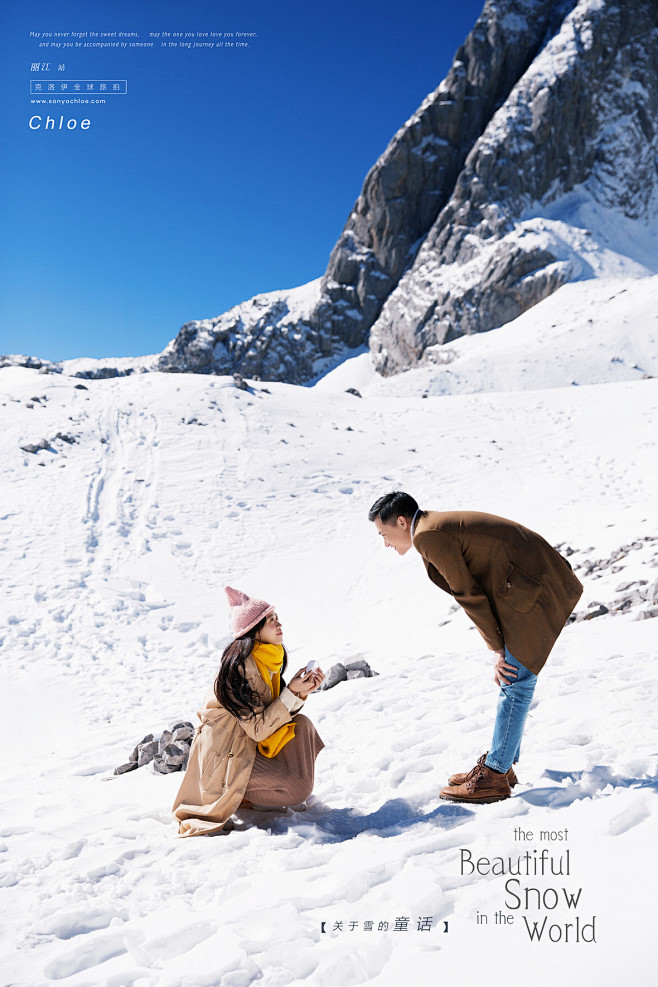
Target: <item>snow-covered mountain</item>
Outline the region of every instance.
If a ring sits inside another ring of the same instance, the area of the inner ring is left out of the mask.
[[[413,263],[388,297],[371,331],[370,344],[377,368],[386,373],[442,357],[441,344],[462,335],[487,330],[507,323],[570,280],[607,275],[606,265],[597,261],[596,254],[610,248],[630,263],[639,277],[658,270],[658,71],[658,8],[654,2],[624,3],[580,0],[516,82],[502,106],[494,113],[468,155],[449,200],[426,235]],[[627,246],[629,229],[650,248],[642,252],[617,243],[618,228]],[[504,45],[517,45],[515,33],[524,22],[508,17],[512,29]],[[531,21],[536,4],[524,2],[525,15]]]
[[[4,668],[0,704],[5,753],[0,770],[0,966],[2,984],[133,987],[335,987],[354,984],[394,987],[412,977],[431,984],[450,978],[471,987],[486,981],[495,987],[509,983],[510,957],[540,987],[651,984],[655,967],[650,870],[656,839],[656,689],[657,541],[658,278],[585,281],[566,285],[508,326],[449,343],[450,361],[382,379],[366,352],[335,369],[314,387],[252,382],[243,390],[231,376],[149,373],[91,381],[14,366],[0,370],[1,523],[0,632]],[[170,807],[181,777],[143,768],[126,775],[112,775],[143,735],[195,717],[227,639],[226,582],[276,603],[295,668],[314,657],[325,667],[363,656],[378,673],[310,698],[307,708],[326,745],[318,760],[315,793],[305,813],[242,813],[229,836],[177,842]],[[440,802],[438,794],[451,771],[468,768],[489,744],[497,696],[486,650],[464,614],[429,582],[416,552],[400,558],[384,549],[366,514],[378,494],[405,487],[426,507],[480,509],[512,517],[539,531],[566,553],[585,586],[584,596],[539,678],[512,800],[473,808]],[[521,887],[539,888],[546,904],[516,909],[500,875],[463,872],[461,863],[544,851],[556,859],[569,851],[569,876],[523,877]],[[552,886],[580,895],[577,908],[553,904]],[[541,942],[530,939],[525,923],[548,922]]]
[[[369,344],[377,370],[387,375],[423,362],[444,361],[443,344],[458,337],[504,325],[570,280],[624,274],[640,277],[658,271],[658,26],[655,0],[558,0],[488,0],[473,30],[456,55],[448,76],[403,126],[370,171],[321,280],[303,289],[259,296],[216,319],[187,323],[156,364],[162,370],[240,373],[300,383],[317,378],[318,361],[344,356],[345,348]]]

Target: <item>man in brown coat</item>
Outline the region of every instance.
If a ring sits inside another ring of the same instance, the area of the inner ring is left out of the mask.
[[[452,775],[440,798],[461,802],[494,802],[509,797],[517,779],[512,765],[518,760],[524,724],[539,673],[582,592],[582,585],[573,573],[570,564],[538,534],[517,523],[494,515],[472,511],[424,512],[410,495],[397,490],[378,499],[368,513],[387,547],[393,547],[401,556],[413,547],[420,553],[429,578],[441,589],[452,595],[468,614],[495,657],[494,681],[501,687],[492,745],[471,771]]]

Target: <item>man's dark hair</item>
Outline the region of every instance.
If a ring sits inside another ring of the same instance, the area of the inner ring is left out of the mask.
[[[402,516],[411,520],[419,509],[419,505],[411,495],[401,491],[394,491],[377,499],[370,509],[368,516],[369,520],[374,522],[378,516],[383,524]],[[426,514],[423,510],[422,517]]]

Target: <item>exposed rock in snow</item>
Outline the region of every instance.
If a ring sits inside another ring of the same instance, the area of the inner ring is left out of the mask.
[[[325,680],[321,687],[322,692],[334,687],[341,682],[359,678],[370,678],[378,675],[366,660],[361,658],[346,664],[339,662],[331,666],[326,674]]]
[[[22,354],[9,354],[0,356],[0,369],[13,366],[31,369],[36,369],[44,373],[61,373],[61,363],[56,363]]]
[[[171,372],[187,372],[221,374],[232,374],[239,371],[241,375],[300,383],[317,375],[317,360],[327,359],[344,349],[342,341],[317,331],[310,323],[310,313],[319,296],[319,279],[301,288],[256,296],[215,318],[186,323],[158,360],[155,369]]]
[[[657,536],[644,536],[616,548],[610,555],[601,559],[586,558],[579,561],[572,559],[573,568],[581,579],[602,579],[624,571],[628,565],[630,553],[639,553],[639,562],[634,562],[634,569],[641,565],[641,571],[649,577],[623,581],[609,588],[602,593],[606,598],[605,604],[597,599],[578,609],[569,617],[569,622],[588,620],[607,615],[633,614],[636,620],[650,619],[658,616],[658,579],[654,574],[658,567]],[[557,546],[562,553],[571,556],[575,554],[575,549]],[[582,554],[589,555],[588,551]]]
[[[194,733],[193,723],[187,721],[176,722],[170,729],[165,729],[157,741],[152,733],[147,734],[135,747],[129,756],[128,761],[114,769],[114,775],[120,775],[151,763],[156,773],[165,774],[185,770]]]
[[[29,369],[36,369],[43,374],[63,374],[84,379],[108,379],[146,372],[154,368],[155,356],[108,358],[97,359],[91,358],[79,358],[58,362],[54,362],[20,354],[0,355],[0,369],[10,367],[23,367]]]

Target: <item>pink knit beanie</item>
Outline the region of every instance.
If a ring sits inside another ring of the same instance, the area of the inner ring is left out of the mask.
[[[264,601],[251,598],[239,590],[226,586],[225,590],[231,610],[231,621],[234,638],[241,637],[254,627],[261,619],[274,611],[274,607]]]

